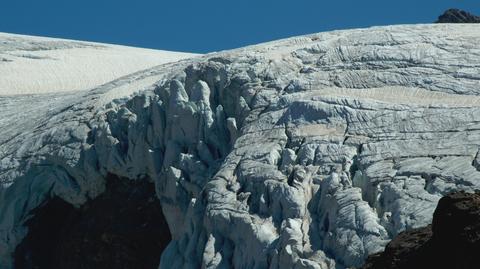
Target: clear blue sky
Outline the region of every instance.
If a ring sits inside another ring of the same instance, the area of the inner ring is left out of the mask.
[[[1,0],[0,31],[6,32],[57,37],[180,51],[207,52],[233,48],[291,36],[335,29],[356,28],[377,25],[432,22],[447,8],[456,7],[480,15],[480,0],[294,0],[116,0]]]

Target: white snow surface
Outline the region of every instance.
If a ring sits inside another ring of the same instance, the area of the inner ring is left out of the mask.
[[[196,56],[196,54],[165,51],[97,43],[51,38],[0,33],[0,95],[34,94],[86,90],[92,89],[120,77],[158,65]]]
[[[380,251],[399,232],[429,224],[439,198],[451,190],[480,190],[480,25],[439,24],[435,25],[402,25],[328,32],[292,38],[160,65],[119,78],[89,91],[10,96],[0,98],[0,268],[12,268],[11,254],[27,232],[24,223],[33,209],[55,196],[77,206],[103,192],[107,173],[135,180],[153,179],[173,239],[162,255],[159,268],[283,268],[336,269],[360,266],[369,254]]]

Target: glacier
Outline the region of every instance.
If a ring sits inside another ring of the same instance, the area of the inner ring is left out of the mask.
[[[82,90],[49,92],[45,90],[20,95],[0,94],[0,268],[13,268],[12,253],[28,232],[25,222],[30,218],[32,210],[56,197],[78,207],[104,192],[106,176],[112,175],[133,180],[153,181],[172,239],[159,262],[159,268],[282,268],[335,269],[361,266],[369,254],[380,252],[397,233],[429,224],[439,199],[453,190],[472,191],[480,187],[480,26],[464,24],[426,24],[389,26],[327,32],[291,38],[242,48],[203,55],[189,55],[114,78],[106,83]]]

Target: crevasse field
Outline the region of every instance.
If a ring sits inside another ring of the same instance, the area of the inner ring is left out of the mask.
[[[452,24],[426,24],[377,27],[312,34],[202,56],[138,49],[107,45],[2,34],[0,51],[0,268],[13,268],[12,252],[29,233],[25,224],[33,209],[58,197],[78,208],[104,192],[108,175],[131,180],[153,181],[172,238],[159,261],[159,268],[281,268],[338,269],[362,266],[368,255],[380,251],[399,232],[429,224],[439,198],[453,190],[472,191],[480,187],[480,25]]]

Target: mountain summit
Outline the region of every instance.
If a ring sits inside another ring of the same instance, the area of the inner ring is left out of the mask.
[[[457,9],[449,9],[445,11],[445,13],[440,16],[436,22],[437,23],[480,23],[480,16],[477,16],[465,11]]]

